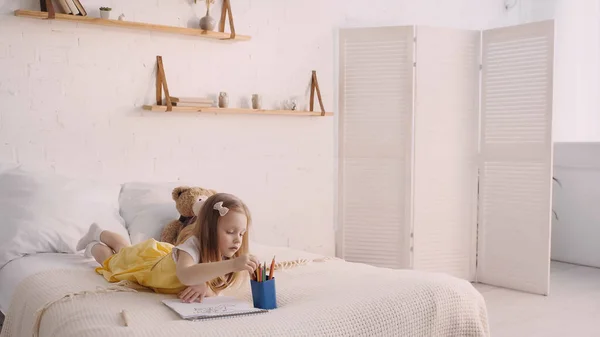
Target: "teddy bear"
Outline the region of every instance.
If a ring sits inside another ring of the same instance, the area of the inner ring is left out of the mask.
[[[182,229],[189,225],[193,224],[196,218],[196,215],[194,211],[194,205],[198,202],[204,201],[209,197],[217,193],[215,190],[198,187],[180,186],[173,189],[172,193],[172,197],[176,204],[176,208],[180,215],[179,219],[173,220],[163,228],[160,238],[161,242],[166,242],[175,245],[178,237]]]

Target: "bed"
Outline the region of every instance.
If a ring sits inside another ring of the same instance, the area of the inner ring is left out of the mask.
[[[0,337],[43,336],[199,336],[387,336],[489,336],[487,310],[483,297],[469,282],[443,274],[380,268],[287,248],[262,245],[255,241],[251,242],[251,251],[262,261],[270,261],[275,254],[281,266],[276,270],[277,309],[259,315],[232,317],[193,322],[183,320],[161,302],[169,296],[109,283],[93,271],[95,263],[72,248],[93,220],[102,219],[106,225],[129,236],[133,244],[148,237],[156,237],[163,220],[173,216],[164,210],[173,208],[169,190],[173,186],[136,184],[112,185],[75,182],[67,179],[13,171],[8,173],[0,171],[0,212],[3,216],[0,233],[0,308],[6,316]],[[229,290],[224,294],[251,301],[249,281],[245,279],[239,288]],[[121,315],[122,310],[127,313],[129,324],[125,325]]]
[[[13,299],[7,313],[1,337],[40,336],[153,336],[177,335],[182,336],[439,336],[489,336],[486,306],[483,299],[470,283],[445,275],[386,269],[351,263],[336,259],[319,258],[283,248],[271,250],[267,248],[258,256],[276,254],[286,257],[285,261],[300,261],[298,265],[276,271],[278,308],[266,314],[195,322],[183,321],[160,301],[170,296],[112,286],[88,267],[94,264],[81,256],[59,256],[47,254],[25,257],[8,265],[0,271],[0,287],[4,299],[7,295],[3,292],[12,293]],[[247,286],[225,294],[251,301],[251,296]],[[120,314],[124,309],[129,315],[129,326],[125,326]]]
[[[86,259],[80,254],[41,253],[27,256],[14,260],[5,265],[0,271],[0,312],[7,314],[12,296],[20,283],[30,276],[42,272],[50,270],[71,269],[88,270],[96,266],[96,262],[90,259]]]

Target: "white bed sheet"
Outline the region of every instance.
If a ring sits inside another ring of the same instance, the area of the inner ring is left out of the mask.
[[[6,315],[9,308],[13,294],[20,282],[26,278],[36,273],[53,269],[87,269],[94,268],[98,266],[97,262],[93,259],[86,258],[81,254],[43,253],[40,254],[30,255],[16,259],[6,264],[0,271],[0,311]]]

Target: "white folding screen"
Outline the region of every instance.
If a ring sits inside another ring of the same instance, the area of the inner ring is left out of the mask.
[[[553,40],[553,22],[543,22],[481,32],[427,27],[389,27],[342,29],[339,36],[338,229],[338,256],[351,261],[393,268],[410,268],[447,273],[464,279],[538,293],[548,293],[552,157],[551,135]]]
[[[549,294],[551,212],[552,190],[552,120],[554,27],[551,21],[520,26],[497,29],[483,32],[483,59],[482,82],[479,217],[479,241],[477,281],[484,283],[541,294]]]
[[[377,28],[341,30],[339,37],[339,124],[338,197],[340,225],[338,235],[340,242],[338,253],[348,261],[361,262],[383,267],[398,268],[409,268],[409,248],[410,200],[412,107],[413,93],[413,41],[414,29],[410,27],[383,27]]]
[[[476,263],[477,164],[479,100],[480,32],[417,26],[416,31],[416,57],[414,151],[414,242],[413,269],[443,272],[468,280],[474,280]]]

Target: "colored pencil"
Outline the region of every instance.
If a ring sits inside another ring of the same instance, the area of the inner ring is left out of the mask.
[[[270,281],[273,277],[275,262],[275,256],[274,256],[270,267],[269,275],[269,279]]]
[[[262,269],[263,273],[263,278],[262,276],[263,283],[266,279],[266,271],[267,269],[266,264],[266,260],[264,263],[264,268]]]
[[[125,310],[122,310],[121,313],[121,315],[123,319],[125,326],[129,326],[129,319],[127,314]]]
[[[262,282],[261,277],[262,277],[261,266],[260,264],[257,269],[257,280],[258,282]]]

